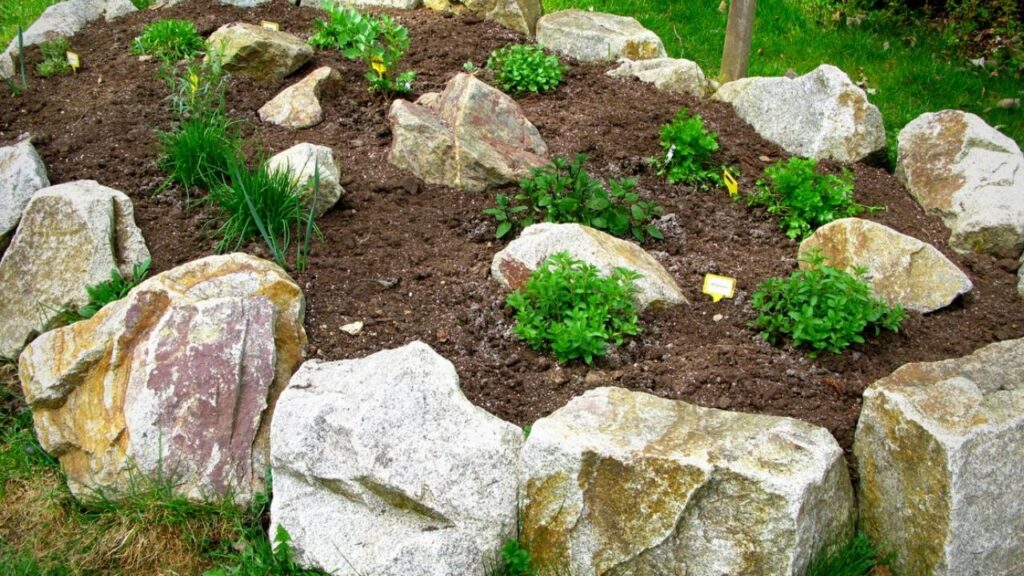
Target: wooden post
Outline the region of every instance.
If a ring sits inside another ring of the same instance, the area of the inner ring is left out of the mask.
[[[748,67],[755,12],[756,0],[731,0],[729,9],[728,20],[721,70],[721,79],[723,83],[746,77]]]

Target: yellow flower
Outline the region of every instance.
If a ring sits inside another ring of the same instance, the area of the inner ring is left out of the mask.
[[[191,93],[193,94],[197,93],[199,80],[197,75],[194,72],[189,74],[189,80],[188,78]]]

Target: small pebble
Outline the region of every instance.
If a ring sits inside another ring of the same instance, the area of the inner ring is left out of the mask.
[[[352,336],[358,335],[363,330],[364,324],[362,321],[358,321],[342,326],[341,329],[342,331]]]
[[[712,319],[713,319],[714,322],[718,322],[722,320],[725,317],[721,314],[715,314]]]

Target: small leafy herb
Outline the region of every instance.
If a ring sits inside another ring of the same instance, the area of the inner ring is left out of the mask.
[[[719,147],[716,134],[707,130],[700,115],[692,115],[683,107],[672,120],[660,128],[661,146],[664,153],[653,161],[659,175],[666,177],[669,183],[682,183],[704,187],[720,184],[720,168],[711,164],[711,156]]]
[[[778,162],[764,171],[766,179],[758,181],[756,191],[746,197],[749,206],[766,206],[768,213],[780,216],[780,226],[790,238],[797,239],[807,237],[817,228],[836,219],[855,216],[865,211],[874,212],[885,207],[867,207],[853,201],[854,182],[852,174],[844,169],[841,176],[817,173],[815,160],[793,157],[785,163]]]
[[[205,50],[205,42],[198,32],[194,24],[190,21],[169,19],[155,21],[145,27],[141,35],[133,40],[132,53],[140,55],[150,55],[164,62],[172,63],[184,60],[189,60]]]
[[[608,343],[621,344],[625,337],[638,334],[637,309],[633,298],[637,291],[635,282],[641,275],[623,268],[617,268],[609,277],[602,277],[597,267],[572,258],[568,253],[560,252],[549,257],[530,277],[521,289],[508,295],[507,305],[516,311],[515,334],[535,349],[551,349],[561,363],[580,357],[589,365],[595,356],[605,355]]]
[[[662,239],[662,233],[650,222],[663,211],[656,203],[639,200],[635,179],[610,180],[607,184],[590,176],[583,168],[587,156],[578,153],[572,162],[562,157],[555,157],[549,165],[532,170],[532,176],[520,183],[520,191],[515,196],[497,195],[495,207],[484,210],[485,214],[493,216],[498,223],[496,237],[501,238],[517,227],[523,228],[541,221],[557,223],[579,223],[622,237],[630,235],[642,243],[647,237]]]
[[[316,31],[310,39],[312,46],[323,48],[336,48],[342,51],[346,58],[362,60],[368,69],[365,76],[370,83],[370,91],[388,94],[409,94],[416,74],[412,71],[398,72],[398,66],[410,45],[407,29],[399,25],[391,16],[383,15],[378,17],[363,15],[351,9],[327,8],[329,20],[325,22],[318,19],[314,24]]]
[[[110,280],[94,285],[86,286],[86,290],[89,296],[89,303],[77,310],[77,320],[92,318],[100,309],[109,304],[125,297],[131,290],[145,279],[149,272],[151,260],[147,259],[133,266],[131,274],[125,279],[117,268],[112,268],[110,274]]]
[[[319,49],[336,49],[344,53],[355,47],[372,44],[376,36],[375,22],[372,16],[366,16],[351,8],[340,8],[326,3],[324,8],[328,16],[327,20],[316,19],[314,23],[314,32],[307,42],[312,46]],[[358,56],[347,56],[353,58]]]
[[[510,538],[506,542],[501,551],[503,564],[502,569],[497,573],[501,576],[535,576],[537,571],[534,565],[529,551],[522,547],[518,540]]]
[[[862,268],[855,269],[856,276],[824,264],[824,257],[816,250],[805,254],[802,260],[810,266],[794,272],[787,278],[771,278],[762,283],[752,297],[752,306],[759,314],[751,326],[762,331],[763,339],[773,344],[785,337],[791,338],[794,346],[811,348],[810,357],[822,350],[838,354],[852,344],[865,342],[863,333],[872,328],[876,336],[882,327],[896,333],[906,314],[901,306],[890,307],[874,295],[869,284],[863,277],[866,271]]]
[[[563,68],[556,56],[546,54],[540,46],[532,45],[508,45],[492,52],[485,66],[494,72],[497,84],[502,90],[512,93],[544,93],[555,89],[562,80]]]
[[[43,57],[43,61],[37,65],[36,69],[40,76],[47,77],[67,73],[73,71],[67,59],[67,52],[70,47],[70,43],[68,39],[63,37],[58,37],[41,43],[39,47]]]

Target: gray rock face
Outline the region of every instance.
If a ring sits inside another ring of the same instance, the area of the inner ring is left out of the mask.
[[[330,2],[339,7],[350,7],[357,8],[377,7],[401,9],[414,9],[419,8],[423,5],[423,0],[300,0],[302,6],[320,7],[322,2],[326,3]]]
[[[960,253],[976,252],[1016,258],[1024,248],[1024,155],[1016,142],[988,125],[976,115],[953,110],[921,115],[902,129],[898,137],[898,158],[896,174],[907,187],[909,192],[928,213],[940,216],[951,233],[949,245]]]
[[[546,14],[540,18],[536,27],[536,38],[538,43],[549,49],[582,62],[609,62],[624,58],[632,60],[641,60],[667,57],[663,43],[657,35],[644,27],[634,18],[590,11],[572,9]]]
[[[415,103],[395,99],[388,114],[393,137],[388,159],[395,166],[411,172],[428,183],[480,192],[489,187],[517,181],[528,176],[531,168],[546,165],[547,146],[537,130],[512,98],[468,74],[461,73],[450,80],[443,92],[425,94]]]
[[[1022,298],[1024,298],[1024,254],[1022,254],[1020,265],[1018,272],[1019,279],[1018,286],[1018,291]]]
[[[42,189],[35,193],[24,210],[21,222],[0,264],[0,291],[4,296],[0,301],[0,356],[15,358],[26,343],[36,335],[46,330],[65,308],[78,309],[89,301],[85,286],[109,280],[111,268],[118,268],[122,274],[130,274],[132,266],[150,257],[140,231],[134,223],[132,203],[125,194],[90,181],[77,181]]]
[[[338,72],[329,67],[320,67],[299,82],[285,89],[259,109],[258,113],[262,121],[294,129],[308,128],[319,124],[323,119],[323,111],[320,102],[321,97],[330,95],[341,85],[341,78]]]
[[[854,515],[852,490],[841,448],[827,430],[793,419],[719,411],[618,388],[598,388],[578,397],[551,415],[535,422],[521,455],[521,503],[524,542],[534,558],[553,573],[588,576],[684,574],[688,576],[788,576],[804,573],[812,557],[825,547],[842,541],[852,533]]]
[[[246,23],[231,23],[223,26],[212,33],[207,41],[208,45],[222,59],[225,70],[259,80],[284,78],[294,72],[313,57],[313,49],[305,42],[294,35]]]
[[[620,239],[595,229],[577,224],[540,223],[530,226],[523,230],[519,237],[494,256],[491,267],[491,275],[505,287],[514,290],[519,289],[547,258],[558,252],[568,252],[572,257],[596,266],[602,274],[609,275],[618,267],[626,268],[643,275],[636,283],[639,291],[636,297],[638,308],[643,309],[649,306],[666,306],[688,302],[675,280],[653,257],[633,242]]]
[[[1020,480],[1024,473],[1024,350],[1024,338],[989,345],[966,357],[937,362],[908,364],[870,386],[864,393],[864,402],[855,437],[854,451],[861,477],[859,492],[860,518],[864,531],[879,545],[895,553],[894,568],[901,574],[925,574],[939,576],[1008,576],[1020,574],[1024,563],[1024,493]]]
[[[480,18],[494,21],[507,27],[532,37],[536,29],[537,21],[543,13],[543,7],[540,0],[424,0],[424,5],[431,9],[465,15],[470,15]]]
[[[855,218],[844,218],[829,223],[819,228],[799,245],[801,254],[813,249],[819,249],[829,265],[852,272],[855,267],[867,268],[867,277],[876,295],[891,305],[899,304],[908,309],[926,313],[948,306],[959,296],[973,290],[972,282],[957,266],[933,246],[872,221]]]
[[[634,77],[644,82],[654,85],[658,90],[671,92],[686,93],[701,97],[707,96],[710,86],[701,68],[694,62],[683,59],[661,58],[635,61],[629,60],[621,60],[619,66],[606,73],[610,77]]]
[[[731,103],[738,115],[751,125],[763,137],[778,144],[791,154],[846,163],[854,163],[885,149],[886,141],[882,116],[878,109],[867,101],[867,95],[839,69],[830,65],[822,65],[810,73],[794,78],[747,78],[722,85],[712,98]]]
[[[109,21],[135,11],[135,7],[130,0],[66,0],[52,5],[45,10],[36,21],[22,33],[25,47],[39,44],[57,37],[71,37],[89,23],[100,18],[104,18]],[[15,63],[13,57],[17,55],[18,39],[14,37],[0,57],[0,72],[9,77],[15,73]]]
[[[268,167],[272,170],[286,170],[292,173],[293,179],[300,187],[299,195],[307,206],[313,201],[314,191],[312,186],[315,172],[319,170],[319,189],[316,195],[316,215],[321,216],[336,203],[345,192],[340,183],[340,170],[335,161],[331,148],[307,143],[300,143],[268,159]]]
[[[376,576],[439,576],[483,574],[487,562],[496,558],[504,539],[516,533],[517,456],[523,440],[522,430],[472,405],[461,393],[454,367],[425,344],[416,342],[398,349],[380,352],[361,359],[325,363],[311,360],[300,368],[279,400],[272,427],[272,458],[274,485],[271,534],[282,525],[292,537],[297,559],[303,564],[336,574],[372,574]]]
[[[28,139],[14,145],[0,148],[0,255],[4,251],[21,217],[23,210],[35,192],[50,185],[44,163]]]
[[[102,308],[94,317],[41,335],[20,356],[20,375],[26,398],[32,407],[36,430],[42,446],[59,459],[74,494],[87,497],[98,488],[114,499],[130,484],[130,475],[173,477],[176,491],[192,499],[218,499],[230,493],[242,503],[263,487],[263,472],[269,464],[269,413],[275,400],[301,359],[305,342],[303,326],[304,300],[299,288],[277,265],[248,255],[234,254],[196,260],[145,281],[123,298]]]

